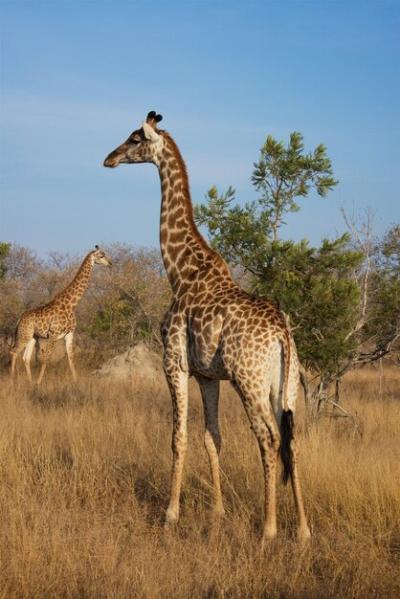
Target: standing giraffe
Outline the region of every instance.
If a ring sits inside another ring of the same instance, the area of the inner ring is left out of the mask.
[[[111,266],[112,262],[96,244],[95,250],[90,252],[84,259],[73,281],[63,290],[57,294],[53,300],[43,306],[28,310],[22,315],[17,325],[14,345],[11,350],[11,376],[14,377],[16,361],[19,353],[24,350],[23,358],[29,380],[32,384],[30,362],[35,344],[38,339],[48,339],[43,352],[40,374],[37,382],[40,384],[46,368],[48,359],[57,340],[64,339],[69,364],[73,379],[76,380],[76,373],[73,361],[73,337],[76,326],[75,308],[86,290],[94,265],[98,264]]]
[[[173,459],[170,500],[166,515],[166,525],[176,523],[179,517],[179,502],[183,466],[187,443],[188,377],[194,375],[200,386],[205,416],[205,446],[209,456],[214,493],[214,510],[217,515],[224,514],[220,484],[219,457],[221,442],[218,420],[219,380],[230,380],[240,396],[260,448],[265,480],[265,519],[263,540],[276,537],[276,472],[279,453],[283,461],[285,482],[290,476],[298,517],[298,539],[309,539],[310,533],[305,515],[297,467],[297,453],[293,436],[293,415],[296,401],[299,367],[295,346],[281,311],[269,301],[251,297],[234,283],[225,261],[205,242],[194,223],[187,171],[177,145],[168,133],[156,127],[163,117],[151,111],[145,122],[105,159],[104,166],[115,167],[122,163],[154,163],[159,169],[162,195],[160,226],[160,241],[163,260],[173,293],[173,300],[162,326],[164,349],[164,368],[173,403],[173,426],[172,443]]]

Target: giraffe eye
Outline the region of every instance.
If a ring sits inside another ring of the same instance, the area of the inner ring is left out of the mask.
[[[136,145],[137,144],[138,144],[142,141],[139,135],[135,135],[130,138],[130,142]]]

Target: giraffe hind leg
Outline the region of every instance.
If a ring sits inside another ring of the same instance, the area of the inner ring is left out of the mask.
[[[76,381],[77,377],[75,368],[73,360],[73,333],[71,330],[65,337],[65,345],[68,361],[72,376],[73,380]]]
[[[14,348],[10,351],[11,357],[11,367],[10,372],[11,378],[15,378],[15,371],[17,358],[19,354],[24,348],[22,345],[20,348],[16,347]]]
[[[298,520],[297,536],[300,541],[304,541],[310,538],[310,532],[305,514],[304,505],[301,488],[298,470],[298,450],[295,437],[295,416],[294,409],[297,397],[297,368],[296,363],[289,372],[289,378],[286,391],[288,406],[284,400],[285,387],[284,382],[285,373],[284,362],[281,358],[279,366],[276,364],[274,369],[272,369],[271,402],[274,407],[275,415],[280,427],[281,439],[280,456],[283,466],[283,481],[286,485],[290,478]],[[293,354],[295,354],[295,347]]]
[[[253,431],[257,439],[259,447],[264,471],[265,511],[265,518],[263,534],[263,542],[275,538],[277,533],[276,514],[276,485],[277,465],[280,442],[280,435],[277,423],[269,401],[270,385],[263,380],[258,381],[247,377],[240,380],[235,380],[234,385],[241,398]]]
[[[26,366],[25,359],[29,353],[28,347],[30,343],[34,347],[34,331],[30,322],[28,322],[22,317],[17,325],[13,347],[10,349],[11,361],[11,366],[10,373],[12,379],[15,376],[16,364],[19,354],[24,351],[24,361]],[[30,373],[30,369],[27,368],[28,378]]]
[[[297,536],[300,542],[308,540],[311,536],[310,530],[308,526],[304,508],[302,493],[298,471],[298,450],[294,434],[294,416],[292,410],[282,411],[281,423],[280,427],[282,436],[281,456],[284,467],[284,483],[290,478],[291,484],[295,503],[298,517],[298,527]]]
[[[221,446],[221,439],[218,420],[219,384],[219,380],[211,380],[197,374],[196,378],[200,387],[202,397],[205,423],[205,438],[204,440],[209,459],[214,492],[214,514],[217,516],[223,516],[225,512],[223,504],[220,481],[220,477],[219,454]]]

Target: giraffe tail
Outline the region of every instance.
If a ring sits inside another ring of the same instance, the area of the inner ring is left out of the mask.
[[[290,336],[287,328],[285,331],[285,340],[282,344],[282,355],[284,363],[283,372],[283,384],[282,388],[283,404],[283,408],[280,425],[281,437],[280,455],[283,465],[283,474],[282,476],[284,484],[286,485],[293,470],[292,452],[291,443],[294,437],[294,418],[293,411],[288,406],[288,395],[291,351],[290,344]]]
[[[280,427],[281,433],[281,439],[280,454],[283,465],[283,471],[282,478],[285,485],[287,483],[293,470],[293,464],[291,442],[293,440],[294,426],[294,416],[291,409],[282,411],[282,414]]]

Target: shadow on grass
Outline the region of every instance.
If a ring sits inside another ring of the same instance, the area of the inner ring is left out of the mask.
[[[162,492],[157,487],[152,477],[139,476],[135,478],[133,485],[135,496],[139,504],[143,509],[144,516],[146,521],[150,525],[163,526],[165,517],[166,498]]]

